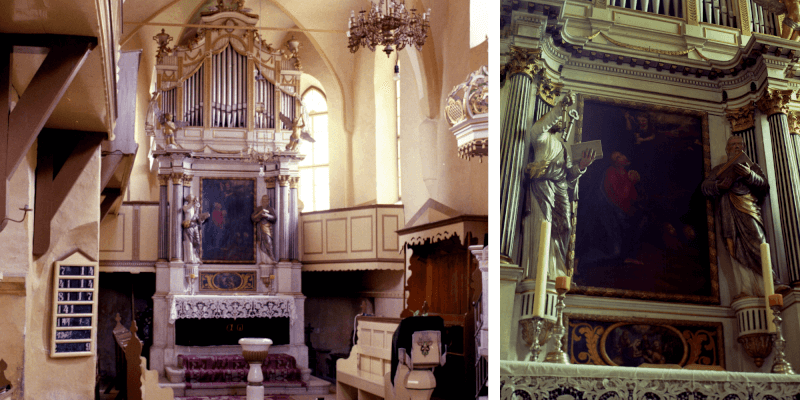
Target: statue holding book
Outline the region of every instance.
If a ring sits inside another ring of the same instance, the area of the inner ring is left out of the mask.
[[[716,202],[716,217],[721,227],[721,235],[732,260],[734,276],[737,287],[733,290],[734,297],[747,296],[763,296],[763,284],[760,245],[765,242],[764,227],[760,209],[769,187],[764,174],[758,164],[752,162],[744,152],[745,145],[742,137],[733,135],[726,144],[727,162],[716,166],[702,184],[703,195],[713,198]],[[773,271],[773,277],[778,275]]]
[[[599,154],[599,141],[596,148],[588,146],[579,153],[581,158],[573,165],[573,149],[566,144],[574,121],[580,119],[577,110],[568,110],[575,102],[573,95],[567,93],[558,100],[555,107],[532,125],[527,133],[526,142],[529,146],[533,161],[527,164],[526,172],[529,190],[526,203],[527,214],[523,221],[523,237],[525,242],[523,246],[522,265],[531,274],[534,269],[536,256],[533,247],[538,241],[539,228],[542,220],[550,221],[551,225],[550,254],[547,262],[549,279],[554,279],[558,276],[572,276],[567,267],[567,257],[572,229],[572,211],[571,202],[577,198],[577,183],[579,178]]]

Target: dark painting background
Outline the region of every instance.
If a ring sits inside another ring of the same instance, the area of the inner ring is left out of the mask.
[[[250,217],[255,207],[255,181],[251,179],[215,179],[203,178],[201,181],[202,211],[210,213],[210,216],[203,225],[202,245],[203,251],[202,258],[203,262],[218,263],[255,263],[255,229]]]
[[[576,234],[576,284],[583,287],[602,288],[625,291],[651,292],[682,296],[712,296],[712,277],[708,252],[708,226],[706,212],[706,200],[698,190],[704,177],[703,116],[625,104],[616,104],[588,99],[584,104],[582,141],[602,140],[604,158],[595,162],[580,179]],[[612,166],[612,154],[616,151],[624,154],[631,163],[625,170],[636,170],[640,177],[639,183],[621,184],[619,175],[614,186],[608,169]],[[631,130],[626,123],[626,113],[631,116]],[[649,139],[637,143],[636,132],[642,139]]]

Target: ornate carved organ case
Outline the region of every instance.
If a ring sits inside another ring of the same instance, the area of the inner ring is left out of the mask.
[[[157,89],[150,103],[146,126],[149,135],[155,136],[152,155],[158,161],[159,203],[157,289],[154,299],[154,342],[151,352],[151,365],[157,370],[176,365],[176,355],[189,353],[237,353],[236,337],[201,349],[188,349],[196,340],[185,336],[194,332],[210,334],[196,328],[181,329],[184,320],[210,318],[208,328],[235,326],[242,334],[280,337],[270,352],[291,354],[303,368],[308,365],[303,333],[304,298],[300,290],[301,268],[298,258],[298,163],[305,157],[288,144],[300,133],[293,126],[301,120],[299,42],[291,38],[283,50],[272,48],[254,28],[259,16],[226,7],[203,13],[200,23],[209,27],[184,32],[182,40],[173,48],[167,46],[171,39],[164,31],[154,38],[159,44],[157,59]],[[256,303],[241,314],[227,305],[224,313],[201,313],[203,307],[213,304],[239,304],[245,300]],[[253,332],[246,327],[248,318],[275,321],[269,332]],[[227,318],[237,321],[233,325],[218,320]]]

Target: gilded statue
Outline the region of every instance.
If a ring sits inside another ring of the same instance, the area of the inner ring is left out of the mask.
[[[537,241],[537,233],[542,219],[551,222],[551,237],[548,275],[550,279],[560,276],[572,275],[566,270],[568,247],[572,230],[571,215],[571,202],[577,198],[577,183],[579,178],[593,162],[596,156],[594,150],[586,150],[577,164],[573,164],[570,150],[566,143],[571,129],[571,120],[578,119],[580,115],[573,109],[567,114],[566,110],[576,102],[571,94],[564,94],[552,109],[529,128],[526,137],[526,143],[529,147],[534,160],[527,165],[526,172],[529,178],[528,199],[526,206],[528,213],[523,223],[525,231],[524,238],[528,254],[523,254],[523,264],[530,272],[535,264],[535,256],[530,250]]]
[[[261,201],[261,205],[255,210],[251,216],[251,220],[257,225],[257,238],[259,245],[259,249],[263,255],[267,257],[272,262],[276,261],[273,252],[272,229],[277,219],[274,209],[270,205],[270,199],[268,195],[263,195]]]
[[[190,193],[185,199],[182,209],[184,213],[184,220],[182,223],[185,248],[185,253],[186,262],[190,264],[197,264],[201,263],[202,253],[200,230],[200,226],[210,217],[210,213],[201,213],[201,206],[198,200]]]
[[[750,161],[743,154],[745,147],[743,137],[733,135],[726,143],[727,162],[714,167],[710,175],[704,181],[701,188],[704,195],[713,199],[716,203],[716,216],[726,248],[731,258],[736,286],[733,290],[734,297],[749,296],[763,296],[764,288],[763,284],[760,245],[766,241],[760,207],[769,189],[767,180],[759,165]],[[773,277],[777,275],[773,270]]]

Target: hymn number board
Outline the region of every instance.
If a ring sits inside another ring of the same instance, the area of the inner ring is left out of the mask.
[[[68,357],[93,355],[95,351],[94,341],[96,337],[97,317],[97,288],[98,264],[86,258],[81,253],[76,252],[65,260],[55,263],[54,277],[53,317],[51,347],[51,357]]]

